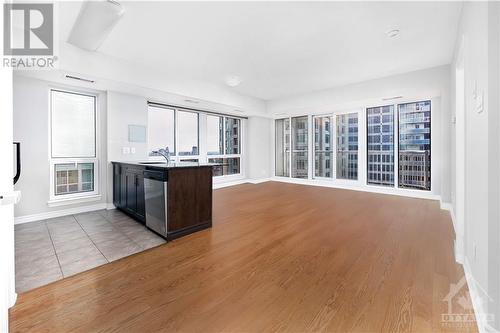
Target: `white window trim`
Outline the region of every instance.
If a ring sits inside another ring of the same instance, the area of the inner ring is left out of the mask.
[[[48,143],[49,147],[48,151],[49,169],[49,199],[47,203],[49,207],[53,207],[100,200],[101,196],[99,192],[100,185],[99,176],[100,164],[99,166],[100,146],[100,117],[99,98],[98,94],[86,91],[81,91],[63,88],[56,86],[50,86],[48,89],[48,111],[49,115],[48,134]],[[66,158],[62,157],[52,158],[52,90],[88,96],[95,97],[94,109],[95,115],[95,157],[77,158],[70,157]],[[55,164],[70,164],[72,163],[92,163],[94,166],[94,191],[55,195]]]

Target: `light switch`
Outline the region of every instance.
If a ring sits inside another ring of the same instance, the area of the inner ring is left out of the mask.
[[[136,148],[135,147],[131,147],[130,152],[131,150],[131,154],[135,154],[136,152]]]
[[[130,147],[122,147],[122,154],[125,155],[130,154]]]

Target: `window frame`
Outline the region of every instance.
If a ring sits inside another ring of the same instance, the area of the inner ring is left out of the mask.
[[[172,156],[177,156],[180,161],[187,159],[199,159],[201,154],[200,153],[200,113],[195,111],[178,108],[174,108],[174,118],[175,122],[174,129],[174,135],[175,139],[174,140],[175,150],[176,154]],[[180,142],[179,137],[179,133],[178,129],[180,128],[179,123],[179,119],[178,112],[183,112],[196,114],[197,118],[197,146],[198,154],[194,155],[180,155],[179,142]]]
[[[398,125],[397,119],[395,114],[397,109],[397,104],[391,103],[393,104],[384,104],[371,106],[367,106],[364,108],[365,112],[365,124],[366,132],[365,138],[366,142],[365,147],[366,151],[365,154],[366,162],[365,160],[366,175],[366,179],[365,184],[368,186],[374,186],[382,188],[398,188],[396,179],[399,177],[396,171],[399,167],[399,163],[396,162],[396,142],[395,138],[396,132],[396,128]],[[369,182],[369,171],[370,171],[368,166],[369,162],[369,139],[368,141],[369,133],[368,128],[369,124],[368,119],[368,109],[382,108],[385,107],[392,107],[392,116],[393,120],[392,129],[393,141],[392,139],[393,165],[393,183],[385,185],[384,184],[372,183]],[[358,150],[359,148],[359,141],[358,143]],[[359,133],[359,126],[358,131]]]
[[[403,101],[395,105],[397,108],[397,122],[396,126],[397,134],[397,158],[395,156],[395,161],[397,160],[397,179],[395,179],[398,189],[411,190],[421,191],[428,192],[432,192],[432,181],[434,177],[432,175],[432,137],[432,108],[432,98],[423,99],[417,99],[414,101]],[[428,189],[421,188],[409,187],[401,186],[400,181],[400,176],[399,172],[400,168],[400,106],[410,104],[424,103],[429,102],[429,159],[430,160],[429,167],[430,180]],[[396,178],[396,172],[395,175]]]
[[[48,129],[48,140],[49,180],[49,206],[56,205],[59,203],[81,199],[97,198],[101,196],[99,190],[100,184],[100,165],[99,161],[100,151],[100,121],[99,94],[86,91],[80,91],[56,87],[48,87],[48,112],[49,116]],[[94,140],[95,149],[93,157],[53,157],[52,148],[53,139],[52,136],[52,91],[64,93],[86,96],[94,98],[94,131],[95,135]],[[73,164],[77,165],[79,163],[86,163],[93,164],[93,191],[63,194],[56,195],[56,175],[55,168],[56,164]]]
[[[222,142],[223,154],[214,155],[210,155],[207,153],[205,153],[207,163],[211,159],[219,159],[239,158],[239,173],[229,174],[224,174],[224,170],[222,175],[213,175],[213,179],[220,179],[223,177],[232,177],[241,176],[243,173],[242,168],[243,170],[243,152],[242,154],[243,147],[242,143],[243,139],[243,122],[241,118],[229,116],[230,115],[219,115],[224,119],[222,120],[223,126],[223,133]],[[235,119],[239,120],[239,134],[238,132],[239,140],[238,144],[239,146],[239,154],[227,154],[226,145],[226,119],[228,118]],[[224,169],[224,165],[222,168]]]
[[[358,182],[360,179],[360,147],[361,143],[360,136],[360,124],[361,124],[360,120],[363,115],[356,109],[348,110],[340,112],[333,113],[334,122],[335,130],[334,150],[335,173],[334,178],[336,181],[349,182]],[[337,172],[338,171],[337,164],[337,155],[338,151],[337,138],[338,133],[337,130],[338,129],[337,118],[339,116],[347,116],[355,113],[357,120],[357,173],[356,178],[339,178]]]
[[[327,180],[331,180],[336,178],[336,119],[336,115],[332,113],[322,114],[312,115],[311,120],[311,128],[310,128],[312,136],[312,172],[312,179]],[[332,153],[331,167],[331,176],[329,177],[315,176],[316,167],[316,151],[315,144],[316,146],[315,129],[315,118],[325,118],[330,118],[331,129],[330,131],[331,155]]]
[[[148,156],[151,151],[149,140],[149,109],[151,107],[162,109],[165,109],[173,112],[174,124],[173,122],[174,132],[174,139],[173,137],[174,143],[173,151],[174,152],[170,151],[170,155],[173,157],[177,156],[177,135],[176,137],[177,129],[177,109],[175,108],[158,105],[151,105],[147,104],[148,111],[148,115],[147,134]],[[198,133],[199,131],[199,118],[198,120]],[[190,155],[185,155],[188,156]]]

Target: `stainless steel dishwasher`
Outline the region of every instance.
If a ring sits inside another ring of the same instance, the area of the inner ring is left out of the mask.
[[[144,178],[145,211],[146,219],[146,226],[161,235],[165,237],[167,236],[168,226],[168,189],[167,172],[161,171],[146,170],[143,172]]]

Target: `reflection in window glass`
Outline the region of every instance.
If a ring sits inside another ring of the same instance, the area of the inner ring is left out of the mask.
[[[292,177],[297,178],[308,178],[308,116],[303,116],[301,117],[296,117],[292,118],[291,122],[292,136]]]
[[[315,177],[333,177],[333,160],[332,119],[330,116],[318,116],[314,118],[314,154],[315,158],[314,163],[315,173]]]
[[[209,164],[210,163],[214,163],[221,164],[223,165],[215,166],[213,169],[213,174],[214,176],[218,176],[238,174],[240,173],[240,158],[238,157],[233,157],[231,158],[212,158],[208,159]]]
[[[367,183],[374,184],[386,186],[394,186],[394,105],[388,105],[390,106],[375,107],[367,109],[367,143],[368,147],[367,156],[367,168],[368,176]]]
[[[223,117],[219,116],[207,115],[207,155],[219,155],[223,154]]]
[[[175,155],[175,114],[173,109],[159,107],[149,106],[148,111],[148,147],[149,151],[156,151],[160,149],[164,149],[168,147],[171,155]]]
[[[288,118],[286,119],[279,119],[275,121],[275,145],[276,143],[275,152],[275,175],[288,177],[290,175],[289,171],[290,155],[290,122]]]
[[[182,156],[189,155],[199,155],[198,140],[198,113],[193,112],[181,111],[177,111],[177,127],[178,149],[179,150],[178,155]]]
[[[240,154],[240,132],[241,134],[240,125],[240,119],[225,117],[226,124],[225,128],[226,136],[225,134],[226,146],[226,154]]]
[[[422,101],[424,102],[408,103],[398,105],[399,121],[399,186],[403,188],[409,188],[427,190],[431,189],[431,101]]]
[[[357,113],[352,113],[350,114],[345,114],[337,115],[336,119],[337,121],[337,162],[336,179],[349,179],[356,180],[358,177],[358,117]]]

